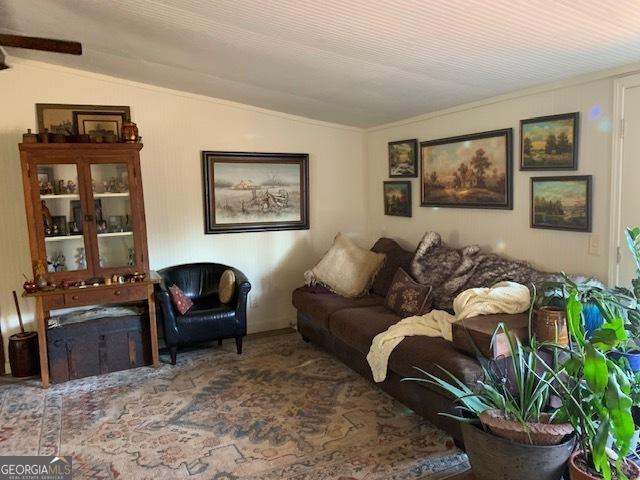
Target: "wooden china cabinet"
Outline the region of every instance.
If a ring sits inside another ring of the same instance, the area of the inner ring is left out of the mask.
[[[49,361],[47,349],[48,319],[52,310],[84,306],[144,301],[148,304],[150,345],[153,366],[158,366],[157,340],[153,291],[155,280],[151,278],[148,261],[145,217],[139,155],[142,145],[133,143],[104,144],[42,143],[43,144],[19,144],[31,256],[35,272],[44,270],[49,285],[25,296],[35,298],[42,384],[46,388],[49,383]],[[144,280],[133,283],[127,279],[135,272],[145,274]]]

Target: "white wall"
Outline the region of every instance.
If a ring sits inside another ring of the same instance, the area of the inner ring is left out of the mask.
[[[370,238],[386,235],[398,239],[407,246],[414,247],[426,231],[433,230],[439,232],[447,243],[455,246],[478,244],[484,248],[513,258],[526,260],[542,269],[589,274],[607,281],[608,269],[610,195],[611,122],[613,80],[608,78],[586,83],[533,93],[526,92],[458,108],[368,130],[366,137],[366,161],[369,172],[368,181],[368,213]],[[384,180],[388,180],[388,165],[387,142],[413,138],[423,141],[513,127],[514,150],[513,154],[514,174],[514,210],[467,209],[420,207],[420,186],[418,178],[412,180],[413,218],[384,216],[382,189]],[[593,174],[593,234],[599,238],[599,255],[588,254],[590,234],[530,228],[530,177],[535,176]],[[578,111],[581,117],[578,171],[536,172],[519,172],[519,120],[532,117]]]
[[[365,234],[366,193],[363,172],[363,131],[228,102],[45,64],[11,58],[11,70],[0,72],[0,203],[0,321],[5,339],[17,330],[17,319],[11,295],[12,290],[22,291],[22,273],[31,275],[27,232],[17,145],[26,128],[36,128],[35,103],[100,104],[130,105],[133,119],[138,125],[145,144],[141,155],[151,269],[184,262],[211,261],[235,265],[247,274],[254,287],[249,297],[257,303],[249,312],[248,329],[252,332],[284,327],[295,317],[290,298],[292,289],[303,282],[302,273],[323,255],[338,230],[359,237]],[[201,150],[310,153],[310,209],[311,230],[214,235],[204,235],[201,167]],[[32,319],[32,300],[21,300],[27,321]]]

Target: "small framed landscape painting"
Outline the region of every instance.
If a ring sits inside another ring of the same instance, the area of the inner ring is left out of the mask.
[[[73,121],[74,131],[78,134],[88,134],[92,139],[99,136],[112,135],[119,140],[121,139],[121,133],[122,125],[126,120],[126,114],[123,112],[83,112],[75,111],[73,114]]]
[[[531,178],[531,227],[562,230],[591,232],[592,178],[591,174],[585,176],[537,177]]]
[[[418,166],[417,157],[418,143],[416,138],[409,140],[405,140],[389,142],[388,146],[389,162],[389,176],[393,178],[404,177],[418,177]]]
[[[421,157],[421,206],[505,209],[512,209],[512,129],[498,130],[423,142],[420,143]]]
[[[237,152],[220,152],[204,151],[202,155],[204,192],[205,233],[209,234],[260,231],[309,229],[309,221],[308,154],[249,153]]]
[[[520,170],[577,170],[579,135],[579,112],[571,113],[527,119],[520,122],[521,132],[521,159]]]
[[[385,181],[383,186],[384,188],[384,211],[385,215],[395,216],[412,217],[411,185],[411,181]]]

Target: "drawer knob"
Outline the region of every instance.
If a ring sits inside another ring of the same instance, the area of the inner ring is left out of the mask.
[[[78,300],[79,298],[79,296],[77,295],[73,295],[72,298],[72,300]]]
[[[119,296],[117,295],[121,295],[121,291],[119,290],[115,290],[114,293],[114,295]]]

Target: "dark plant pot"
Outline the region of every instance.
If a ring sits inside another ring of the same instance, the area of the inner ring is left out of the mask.
[[[576,457],[582,455],[582,451],[575,451],[571,457],[569,463],[569,476],[570,480],[602,480],[602,476],[595,476],[578,468],[575,462]],[[629,465],[633,473],[629,478],[629,480],[637,480],[640,475],[640,468],[633,463],[634,462],[629,462]]]
[[[610,354],[611,358],[616,359],[622,358],[626,358],[629,364],[630,369],[635,373],[640,371],[640,352],[636,351],[632,352],[628,352],[612,351]]]
[[[473,424],[463,423],[461,427],[466,451],[476,480],[560,480],[565,470],[566,464],[575,446],[575,436],[561,444],[550,446],[538,446],[515,443],[486,432]]]
[[[632,416],[635,424],[636,428],[640,427],[640,407],[634,405],[631,409]]]

